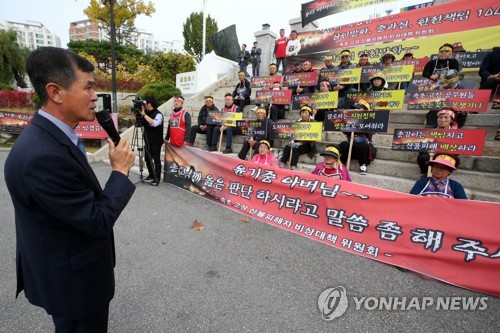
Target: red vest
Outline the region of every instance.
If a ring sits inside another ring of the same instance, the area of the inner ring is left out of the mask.
[[[284,37],[276,39],[275,44],[275,55],[276,59],[281,58],[285,58],[287,57],[286,52],[287,41],[288,41],[287,37]]]
[[[172,112],[169,121],[169,130],[170,142],[172,145],[181,147],[183,145],[185,137],[186,128],[184,116],[186,111],[187,110],[183,109],[178,112]]]

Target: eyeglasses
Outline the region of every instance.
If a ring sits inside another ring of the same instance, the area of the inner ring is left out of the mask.
[[[349,58],[349,56],[347,55],[342,55],[341,58]]]

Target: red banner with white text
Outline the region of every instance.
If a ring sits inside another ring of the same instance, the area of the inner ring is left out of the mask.
[[[30,125],[33,114],[12,112],[8,111],[0,111],[0,132],[5,132],[17,134],[20,134],[29,123]],[[109,136],[95,119],[93,122],[80,122],[78,126],[74,130],[79,138],[88,139],[104,139]],[[112,118],[116,124],[117,115],[112,113]]]
[[[498,221],[500,214],[500,204],[433,197],[421,197],[289,170],[269,167],[220,155],[214,157],[213,153],[189,147],[175,147],[167,143],[165,157],[165,177],[166,181],[247,216],[357,255],[410,269],[460,287],[500,296],[500,285],[497,280],[500,275],[500,243],[498,239],[500,228]]]
[[[500,8],[497,1],[493,0],[472,1],[466,0],[457,0],[421,9],[354,23],[332,28],[300,33],[299,38],[301,42],[300,54],[306,54],[353,46],[384,43],[400,39],[408,39],[434,36],[498,26],[498,21],[500,14]]]

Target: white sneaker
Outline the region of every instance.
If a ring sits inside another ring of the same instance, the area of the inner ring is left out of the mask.
[[[367,173],[367,169],[366,164],[365,166],[364,164],[360,166],[359,171],[361,175],[366,175]]]

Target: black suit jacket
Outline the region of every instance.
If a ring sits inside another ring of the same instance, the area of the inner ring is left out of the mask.
[[[30,303],[43,307],[50,315],[69,318],[83,318],[106,309],[114,294],[114,266],[115,262],[113,225],[131,197],[135,187],[125,175],[116,171],[112,172],[104,190],[81,152],[60,129],[44,117],[36,114],[29,125],[18,138],[5,163],[5,178],[15,209],[16,239],[17,296],[23,289]]]

